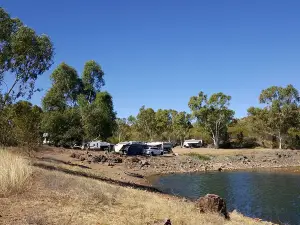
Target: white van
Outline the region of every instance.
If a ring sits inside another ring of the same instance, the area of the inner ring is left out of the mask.
[[[88,148],[92,150],[109,150],[111,145],[111,144],[107,142],[97,141],[93,141],[88,144]]]
[[[202,146],[203,142],[204,141],[200,140],[191,139],[189,140],[185,140],[183,144],[183,147],[190,148],[200,148]]]

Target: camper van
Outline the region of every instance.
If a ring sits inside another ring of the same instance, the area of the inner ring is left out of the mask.
[[[115,145],[114,147],[114,151],[116,152],[120,152],[125,146],[135,144],[144,144],[144,143],[137,141],[129,141],[125,142],[121,142]]]
[[[170,152],[171,151],[173,146],[172,143],[168,142],[150,142],[146,143],[147,145],[148,146],[153,147],[157,147],[167,152]]]
[[[201,147],[203,142],[201,141],[203,140],[199,140],[191,139],[189,140],[185,140],[183,146],[183,147],[190,148],[199,148]]]
[[[109,150],[111,146],[111,144],[107,142],[97,141],[93,141],[88,144],[88,148],[92,150]]]

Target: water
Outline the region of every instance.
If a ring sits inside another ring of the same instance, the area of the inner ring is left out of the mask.
[[[226,200],[228,211],[235,209],[245,215],[254,218],[259,218],[281,224],[300,225],[300,175],[296,174],[272,172],[258,172],[245,171],[241,172],[219,172],[180,174],[163,175],[154,180],[154,186],[167,193],[186,197],[192,199],[196,199],[208,193],[218,194]]]

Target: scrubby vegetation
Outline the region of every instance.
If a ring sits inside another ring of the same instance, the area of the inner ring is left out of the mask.
[[[212,159],[208,156],[192,152],[187,154],[185,154],[191,157],[196,158],[196,159],[206,161]]]
[[[0,150],[0,196],[8,196],[12,194],[15,194],[20,193],[25,190],[26,190],[26,186],[28,185],[29,179],[32,172],[32,169],[29,164],[27,160],[23,159],[22,157],[11,153],[5,150],[1,149]]]

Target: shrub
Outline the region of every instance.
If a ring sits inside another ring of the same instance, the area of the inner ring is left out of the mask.
[[[28,161],[21,157],[11,153],[5,150],[0,150],[0,196],[5,196],[18,193],[24,190],[24,189],[28,183],[29,178],[32,172],[30,165],[29,166]]]
[[[199,160],[203,160],[206,161],[212,159],[208,156],[195,153],[187,153],[189,154],[185,154],[191,157],[195,158]]]

